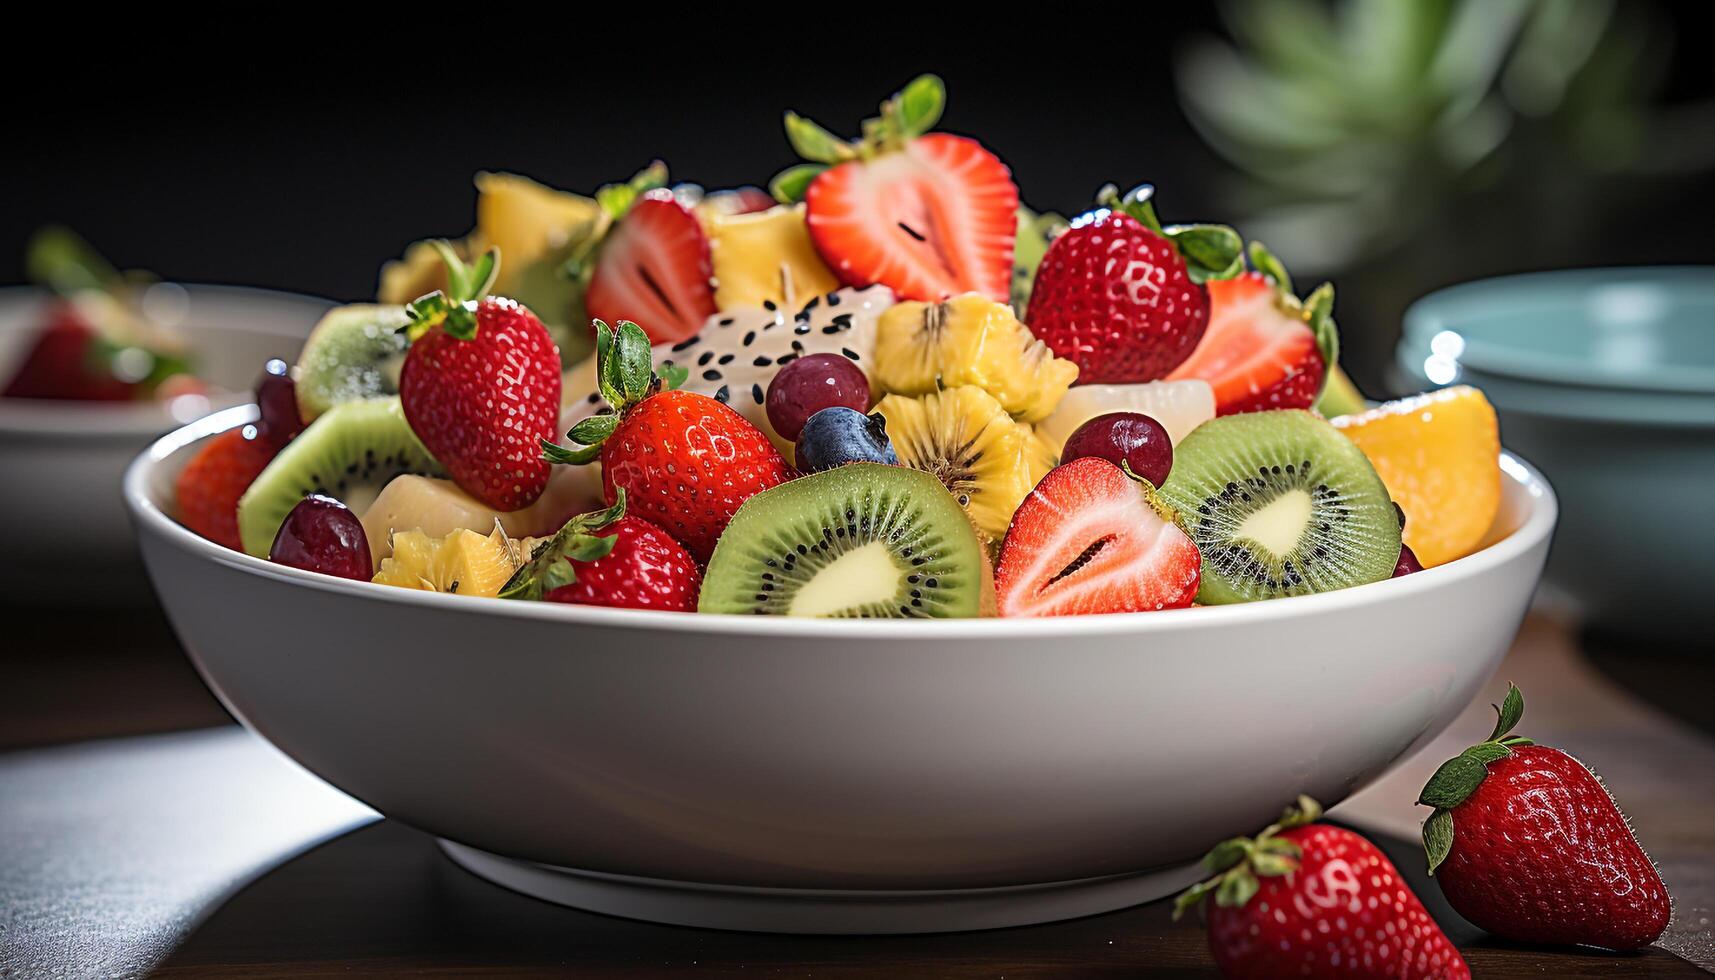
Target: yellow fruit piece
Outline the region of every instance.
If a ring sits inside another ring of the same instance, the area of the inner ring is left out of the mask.
[[[1496,414],[1484,395],[1474,387],[1460,386],[1386,403],[1363,413],[1339,417],[1331,421],[1362,449],[1405,514],[1404,540],[1426,568],[1466,555],[1482,540],[1498,511],[1502,487],[1498,460],[1500,444]]]
[[[606,218],[594,199],[553,189],[521,175],[483,172],[474,177],[478,192],[476,237],[486,244],[501,248],[502,258],[495,292],[509,295],[517,278],[534,261],[570,242],[586,237]]]
[[[962,386],[919,397],[888,395],[873,409],[886,417],[888,434],[901,463],[936,475],[966,511],[979,531],[996,542],[1002,538],[1017,506],[1055,462],[1052,449],[1026,424],[1016,421],[993,396],[977,386]]]
[[[391,557],[385,558],[372,580],[377,583],[421,590],[463,595],[496,596],[518,566],[520,554],[516,544],[498,527],[488,536],[462,528],[442,538],[434,538],[420,531],[400,532],[393,536]]]
[[[802,207],[781,205],[765,211],[736,215],[710,215],[707,220],[712,266],[716,284],[715,301],[720,310],[762,306],[766,300],[788,311],[798,311],[812,297],[839,289],[840,282],[818,255],[810,238]]]
[[[971,292],[935,304],[912,301],[897,304],[879,317],[872,385],[884,393],[913,396],[965,385],[977,386],[992,395],[1013,417],[1031,423],[1050,416],[1079,374],[1074,362],[1058,358],[1017,319],[1010,306]]]

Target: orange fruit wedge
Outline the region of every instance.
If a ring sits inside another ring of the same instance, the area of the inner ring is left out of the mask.
[[[1468,554],[1482,540],[1498,511],[1501,493],[1499,426],[1493,408],[1479,389],[1457,386],[1380,405],[1366,412],[1335,418],[1331,422],[1361,448],[1406,516],[1404,539],[1426,569]]]

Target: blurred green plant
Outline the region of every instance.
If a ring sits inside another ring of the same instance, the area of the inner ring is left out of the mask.
[[[1426,225],[1462,220],[1450,206],[1461,196],[1481,195],[1483,209],[1512,210],[1546,241],[1575,234],[1592,219],[1577,212],[1606,178],[1684,175],[1715,167],[1715,102],[1658,105],[1672,44],[1671,30],[1652,6],[1606,0],[1230,0],[1221,6],[1233,42],[1206,38],[1187,47],[1175,65],[1181,100],[1189,119],[1213,149],[1234,165],[1242,177],[1231,193],[1248,236],[1266,240],[1299,267],[1321,275],[1351,266],[1423,233]]]

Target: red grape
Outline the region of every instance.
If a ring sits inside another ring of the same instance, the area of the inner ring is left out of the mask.
[[[1423,568],[1412,549],[1402,543],[1400,554],[1392,577],[1397,577],[1421,571]]]
[[[1087,456],[1103,458],[1117,465],[1128,464],[1136,475],[1159,487],[1166,481],[1173,465],[1173,450],[1168,433],[1156,419],[1140,413],[1116,412],[1097,416],[1080,425],[1066,441],[1061,453],[1062,464]]]
[[[270,549],[269,560],[283,565],[368,582],[373,576],[372,558],[364,529],[356,515],[338,499],[310,493],[289,512]]]
[[[769,386],[766,398],[766,413],[777,434],[788,442],[796,442],[807,420],[823,408],[846,407],[862,413],[868,410],[870,391],[866,376],[855,363],[840,354],[813,354],[790,362],[775,375]]]
[[[255,393],[261,416],[258,427],[260,437],[277,445],[283,445],[304,428],[296,401],[294,382],[290,378],[286,363],[279,359],[271,359],[265,365],[264,372],[256,386]]]

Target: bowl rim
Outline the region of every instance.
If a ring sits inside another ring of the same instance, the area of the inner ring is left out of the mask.
[[[1581,281],[1591,285],[1622,285],[1626,280],[1668,284],[1707,280],[1715,292],[1715,265],[1689,264],[1612,266],[1535,271],[1482,278],[1446,286],[1419,297],[1410,304],[1403,315],[1403,331],[1397,348],[1399,357],[1404,358],[1408,347],[1420,357],[1429,350],[1432,336],[1446,330],[1461,335],[1466,345],[1457,361],[1461,367],[1498,377],[1564,386],[1665,395],[1715,395],[1715,368],[1681,365],[1660,365],[1649,375],[1616,375],[1582,360],[1542,356],[1542,352],[1466,337],[1440,306],[1485,294]],[[1552,309],[1553,303],[1543,302],[1531,304]]]
[[[139,439],[154,436],[185,421],[174,416],[165,402],[101,403],[0,397],[0,437],[83,442],[123,441],[133,444]],[[194,298],[199,294],[210,299],[247,300],[323,307],[324,311],[338,305],[334,300],[315,295],[261,287],[214,283],[174,282]],[[242,319],[217,326],[186,326],[187,331],[198,334],[222,331],[286,336],[289,332],[261,327],[261,321]],[[0,305],[36,299],[45,301],[51,294],[46,289],[27,285],[0,286]],[[229,409],[243,394],[212,399],[215,409]]]
[[[1122,634],[1141,635],[1203,625],[1212,628],[1270,619],[1336,614],[1354,606],[1438,588],[1460,578],[1470,578],[1510,562],[1548,541],[1559,515],[1556,495],[1543,475],[1523,459],[1503,450],[1500,460],[1502,478],[1521,486],[1532,505],[1519,527],[1471,555],[1407,576],[1331,592],[1249,603],[1154,611],[1037,618],[981,618],[942,620],[832,620],[639,610],[440,594],[348,580],[280,565],[208,541],[175,520],[156,504],[149,491],[151,475],[168,457],[201,439],[256,419],[256,406],[246,405],[216,412],[159,437],[126,467],[122,492],[138,537],[154,536],[170,547],[249,575],[364,600],[499,617],[608,628],[630,626],[674,633],[813,639],[860,632],[865,638],[904,640],[981,640],[1022,635],[1040,638]]]

